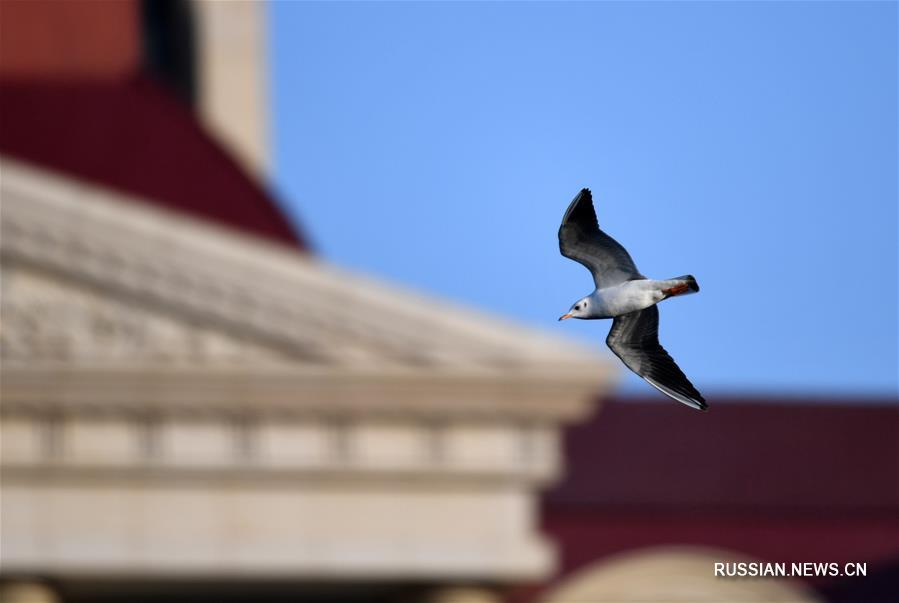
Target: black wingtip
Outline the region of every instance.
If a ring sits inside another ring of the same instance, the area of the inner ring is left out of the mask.
[[[592,194],[589,188],[582,188],[569,205],[565,213],[562,221],[562,225],[572,222],[588,230],[598,229],[598,223],[593,206]]]
[[[708,411],[708,405],[702,395],[698,391],[693,388],[694,392],[694,396],[691,396],[691,400],[698,406],[697,410],[704,412]]]

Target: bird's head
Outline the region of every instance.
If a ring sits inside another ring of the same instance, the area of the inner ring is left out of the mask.
[[[558,320],[561,321],[570,318],[585,318],[589,316],[590,300],[590,295],[579,300],[573,304],[567,313],[562,315]]]

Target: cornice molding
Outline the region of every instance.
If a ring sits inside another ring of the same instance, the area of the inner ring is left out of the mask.
[[[88,369],[59,366],[36,368],[5,368],[0,386],[3,403],[0,409],[4,414],[47,412],[122,414],[151,411],[177,415],[220,414],[295,416],[324,415],[339,417],[364,414],[371,417],[400,415],[436,418],[466,417],[487,420],[503,417],[524,419],[572,421],[582,419],[591,409],[597,390],[596,384],[573,381],[553,381],[541,376],[512,375],[504,377],[454,371],[402,372],[347,371],[341,368],[225,371],[195,370]]]

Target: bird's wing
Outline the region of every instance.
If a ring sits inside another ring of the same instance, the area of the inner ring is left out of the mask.
[[[606,341],[611,350],[620,358],[627,367],[661,392],[676,400],[699,410],[704,410],[708,407],[703,397],[695,388],[658,341],[659,312],[657,306],[651,306],[645,309],[615,317]]]
[[[561,254],[582,264],[590,270],[597,288],[609,287],[631,280],[644,278],[637,269],[632,259],[625,248],[599,228],[589,189],[583,189],[572,201],[565,214],[558,233]]]

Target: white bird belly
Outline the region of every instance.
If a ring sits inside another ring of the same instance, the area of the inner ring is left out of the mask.
[[[610,317],[614,317],[650,307],[663,299],[664,295],[656,282],[648,279],[641,279],[627,282],[610,287],[597,290],[594,294],[603,315]]]

